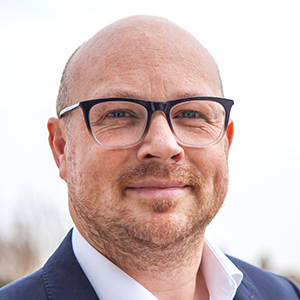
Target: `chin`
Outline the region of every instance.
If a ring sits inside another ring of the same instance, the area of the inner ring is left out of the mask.
[[[130,234],[135,241],[141,244],[156,248],[157,247],[168,247],[183,242],[188,238],[196,233],[199,234],[201,230],[199,227],[199,224],[194,224],[193,220],[187,216],[179,216],[174,213],[155,213],[150,215],[152,217],[145,218],[141,221],[135,220],[135,222],[129,223],[127,224],[126,229],[127,233]]]

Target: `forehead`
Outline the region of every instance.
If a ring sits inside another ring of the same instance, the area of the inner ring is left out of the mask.
[[[95,36],[82,47],[73,60],[70,70],[74,102],[93,98],[115,96],[142,98],[146,100],[163,96],[169,100],[186,96],[203,95],[220,96],[220,85],[218,69],[213,59],[203,46],[189,34],[176,25],[155,23],[151,25],[147,24],[142,26],[119,26],[106,29]],[[160,32],[156,29],[161,24]]]

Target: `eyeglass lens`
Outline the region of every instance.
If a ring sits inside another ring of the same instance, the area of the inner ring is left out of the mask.
[[[105,102],[96,104],[91,108],[89,118],[92,131],[95,138],[100,144],[111,147],[121,147],[133,145],[139,141],[144,134],[147,123],[148,113],[146,108],[139,104],[131,102],[121,101]],[[212,143],[219,139],[222,135],[225,121],[225,111],[223,107],[220,103],[212,101],[199,101],[195,100],[193,101],[183,102],[176,105],[170,110],[170,117],[174,133],[181,142],[191,145],[204,145]]]

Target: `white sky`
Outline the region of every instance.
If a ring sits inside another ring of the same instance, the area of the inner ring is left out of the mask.
[[[236,0],[160,1],[132,1],[61,0],[43,1],[39,0],[13,1],[0,0],[0,90],[1,112],[0,124],[1,132],[0,163],[0,224],[8,233],[11,222],[8,217],[13,215],[14,210],[29,194],[34,203],[45,202],[67,218],[67,227],[71,224],[68,216],[66,187],[59,177],[47,143],[46,123],[49,117],[55,115],[55,103],[60,77],[66,61],[73,51],[101,28],[123,17],[138,14],[152,14],[168,18],[191,32],[212,54],[220,67],[226,97],[236,100],[231,115],[235,122],[235,135],[230,156],[230,189],[225,206],[209,229],[209,233],[220,246],[229,253],[254,263],[262,256],[269,255],[274,268],[281,272],[287,270],[300,270],[300,217],[300,138],[300,97],[299,93],[300,73],[300,29],[299,6],[296,0],[277,1],[266,0],[242,1]]]

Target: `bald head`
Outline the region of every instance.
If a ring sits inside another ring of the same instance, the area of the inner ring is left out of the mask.
[[[58,113],[65,107],[73,103],[100,96],[129,96],[125,87],[115,87],[111,79],[128,74],[134,76],[138,75],[142,78],[150,76],[154,71],[161,76],[162,85],[158,88],[160,93],[164,93],[163,81],[169,81],[172,76],[181,76],[188,80],[201,77],[200,85],[210,86],[213,96],[222,96],[222,88],[218,69],[214,60],[205,48],[189,33],[177,25],[165,19],[151,16],[133,16],[118,21],[101,30],[76,50],[69,60],[64,71],[57,102],[57,109]],[[118,90],[118,95],[110,93],[110,89]],[[156,97],[156,94],[148,94],[148,98]],[[101,88],[97,87],[101,83]],[[153,86],[148,88],[153,89]]]

